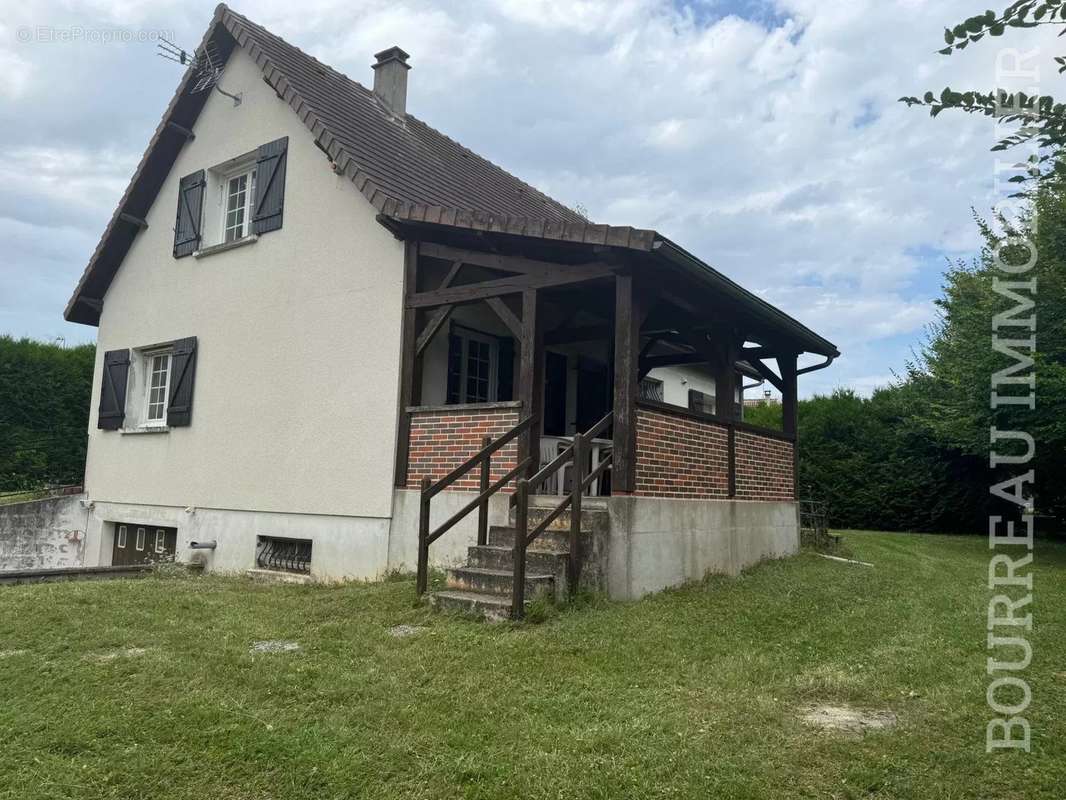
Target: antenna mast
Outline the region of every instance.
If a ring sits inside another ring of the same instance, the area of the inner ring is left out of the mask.
[[[189,52],[161,37],[157,45],[158,55],[183,66],[188,66],[195,71],[189,94],[196,94],[215,88],[219,93],[233,100],[234,106],[239,106],[242,101],[242,93],[232,94],[222,89],[218,84],[223,71],[223,63],[213,42],[208,41],[197,51]]]

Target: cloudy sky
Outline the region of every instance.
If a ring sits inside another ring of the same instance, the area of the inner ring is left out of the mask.
[[[829,370],[812,374],[801,384],[804,394],[844,385],[866,392],[899,371],[931,319],[946,259],[971,258],[977,243],[970,207],[986,211],[994,198],[994,126],[981,118],[946,115],[934,121],[895,102],[902,95],[943,88],[991,88],[1002,47],[1040,48],[1042,89],[1053,94],[1055,41],[1042,31],[994,41],[950,58],[936,55],[943,28],[985,8],[970,0],[424,0],[269,0],[232,6],[363,84],[371,82],[372,53],[396,43],[412,54],[408,110],[569,205],[582,205],[594,221],[655,228],[835,342],[845,355]],[[211,17],[214,5],[196,0],[93,0],[58,2],[0,0],[0,240],[0,333],[77,342],[93,340],[95,329],[63,322],[61,312],[181,75],[178,66],[155,56],[153,41],[102,41],[118,32],[166,31],[187,48],[196,45]]]

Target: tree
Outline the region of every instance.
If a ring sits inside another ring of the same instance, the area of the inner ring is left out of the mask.
[[[986,116],[1007,124],[1015,123],[1020,125],[991,149],[1001,151],[1029,144],[1035,150],[1020,167],[1024,172],[1011,178],[1011,182],[1030,185],[1049,179],[1061,181],[1066,177],[1066,165],[1058,158],[1066,145],[1066,104],[1058,103],[1050,96],[1029,96],[1022,92],[1012,93],[1000,88],[984,93],[972,90],[959,92],[947,87],[938,94],[928,90],[923,97],[903,97],[899,100],[907,105],[928,107],[933,118],[948,109]],[[1047,25],[1061,26],[1066,34],[1066,0],[1017,0],[998,15],[992,9],[967,19],[944,32],[945,47],[939,51],[943,56],[957,53],[987,37],[1001,37],[1009,28],[1024,29]],[[1066,71],[1066,56],[1055,57],[1060,73]]]

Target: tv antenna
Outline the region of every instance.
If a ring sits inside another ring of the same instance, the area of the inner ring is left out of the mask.
[[[214,43],[208,41],[197,50],[190,53],[161,36],[157,45],[158,55],[181,65],[189,67],[195,71],[189,94],[197,94],[215,88],[219,93],[233,100],[234,106],[241,105],[242,93],[232,94],[222,89],[218,84],[223,72],[223,62]]]

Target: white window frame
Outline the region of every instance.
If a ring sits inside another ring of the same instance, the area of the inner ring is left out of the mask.
[[[167,349],[162,350],[156,349],[142,352],[145,376],[143,416],[142,427],[153,428],[167,426],[167,408],[169,400],[169,391],[173,365],[173,355],[171,350]],[[162,401],[162,417],[155,419],[150,418],[150,414],[155,358],[166,358],[166,369]]]
[[[254,160],[250,163],[245,162],[220,174],[220,214],[218,244],[226,244],[246,238],[251,232],[251,218],[254,211],[254,201],[256,186],[256,164]],[[227,219],[229,212],[230,182],[243,176],[246,178],[245,197],[243,208],[244,214],[240,234],[231,239],[227,240]]]
[[[119,525],[117,533],[117,547],[124,550],[127,546],[127,525]]]
[[[161,554],[165,553],[165,549],[166,531],[163,529],[156,529],[154,544],[154,550],[156,554]]]
[[[146,540],[146,531],[144,527],[138,527],[136,532],[135,551],[142,552],[145,550]]]
[[[459,404],[465,404],[488,402],[495,402],[498,396],[499,341],[495,337],[464,328],[455,330],[454,334],[460,339],[461,345],[459,388]],[[489,346],[488,400],[472,400],[468,398],[467,389],[469,345],[472,340]]]

